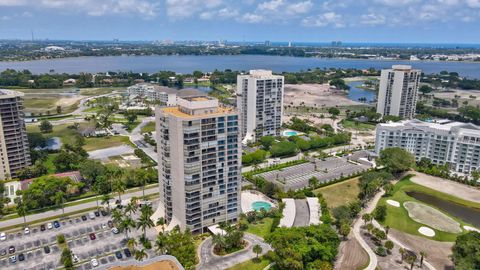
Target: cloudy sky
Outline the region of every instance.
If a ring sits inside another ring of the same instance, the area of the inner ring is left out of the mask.
[[[480,43],[480,0],[306,0],[0,0],[0,38],[12,38],[29,39],[32,30],[36,38],[87,40],[109,40],[116,38],[123,40],[201,40],[262,41],[267,40],[278,41],[328,42],[334,40],[349,42],[436,43]]]

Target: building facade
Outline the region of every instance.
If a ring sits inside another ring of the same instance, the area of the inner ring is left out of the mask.
[[[188,96],[184,93],[183,97],[178,97],[176,107],[156,107],[156,121],[159,182],[160,186],[160,203],[156,213],[165,218],[168,225],[167,231],[178,225],[183,230],[188,228],[194,233],[206,232],[208,227],[221,222],[230,221],[235,222],[240,212],[241,148],[239,129],[238,113],[233,109],[219,106],[218,100],[190,91],[192,95]]]
[[[239,111],[241,122],[241,133],[243,141],[255,141],[264,136],[272,135],[279,136],[282,123],[283,111],[284,77],[277,75],[273,75],[271,71],[263,70],[251,70],[249,74],[245,75],[239,75],[237,78],[237,107]]]
[[[383,114],[381,116],[391,115],[409,119],[414,118],[417,100],[417,96],[421,74],[421,70],[416,69],[412,69],[412,67],[407,65],[395,65],[390,69],[385,69],[381,71],[381,74],[377,104],[377,113]]]
[[[131,99],[137,97],[144,98],[150,101],[159,101],[162,105],[171,106],[175,106],[176,104],[177,90],[172,88],[152,84],[144,83],[136,84],[127,88],[127,93]]]
[[[23,102],[22,98],[24,94],[19,92],[0,89],[0,172],[0,180],[2,180],[16,177],[19,170],[31,165],[29,146],[24,118],[23,106]]]
[[[382,149],[393,147],[399,147],[404,149],[413,154],[418,162],[422,158],[429,158],[433,164],[441,165],[448,164],[451,170],[458,172],[467,174],[480,169],[480,127],[467,123],[454,122],[447,120],[442,120],[432,123],[423,122],[419,120],[406,120],[399,122],[382,124],[378,124],[376,130],[376,135],[375,150],[378,155]]]

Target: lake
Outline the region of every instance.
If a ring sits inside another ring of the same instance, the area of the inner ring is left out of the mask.
[[[373,68],[377,69],[388,68],[395,64],[407,64],[420,69],[427,73],[438,73],[443,70],[457,72],[462,76],[480,79],[480,63],[464,62],[407,61],[377,60],[338,59],[322,58],[310,58],[279,56],[251,55],[223,55],[201,56],[185,55],[187,56],[167,55],[156,56],[116,56],[94,57],[83,57],[25,61],[0,61],[0,71],[8,68],[19,70],[27,69],[36,74],[47,73],[52,70],[58,73],[66,73],[120,71],[147,72],[151,73],[161,71],[173,71],[179,73],[191,73],[195,70],[209,71],[230,69],[244,71],[252,69],[268,69],[278,72],[287,71],[291,72],[319,68],[351,68],[362,69]]]
[[[480,209],[468,207],[458,204],[427,194],[421,192],[411,191],[406,193],[407,195],[412,197],[422,202],[432,205],[445,212],[449,213],[449,214],[475,226],[475,227],[480,228]]]
[[[348,86],[350,86],[347,97],[351,100],[355,101],[359,101],[360,98],[365,98],[367,102],[367,103],[376,101],[377,94],[376,91],[370,90],[366,90],[358,87],[360,86],[365,82],[361,81],[354,81],[356,82],[352,82],[348,83]]]

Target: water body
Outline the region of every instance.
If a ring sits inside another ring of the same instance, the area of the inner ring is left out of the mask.
[[[366,90],[358,87],[362,85],[364,81],[357,81],[355,82],[351,82],[347,84],[351,87],[350,88],[348,92],[348,98],[351,100],[355,101],[359,101],[360,98],[365,98],[367,103],[372,102],[376,101],[377,94],[375,91],[371,90]]]
[[[210,71],[228,69],[246,71],[252,69],[270,69],[276,72],[287,71],[291,72],[319,68],[351,68],[362,69],[373,68],[377,69],[388,68],[395,64],[407,64],[423,70],[426,74],[435,73],[445,70],[452,72],[457,72],[462,76],[480,79],[480,63],[464,62],[407,61],[377,60],[336,59],[318,58],[309,58],[278,56],[250,55],[239,55],[185,56],[116,56],[94,57],[83,57],[26,61],[6,61],[0,62],[0,71],[8,68],[19,70],[27,69],[36,74],[47,73],[52,70],[58,73],[66,73],[118,71],[148,72],[150,73],[167,70],[179,73],[191,73],[195,70]]]
[[[480,209],[472,208],[468,207],[445,200],[420,192],[412,191],[410,192],[406,192],[408,196],[410,196],[420,201],[434,206],[447,213],[475,226],[475,227],[480,228]]]

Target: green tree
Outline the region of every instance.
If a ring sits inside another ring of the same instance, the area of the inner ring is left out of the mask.
[[[110,211],[110,201],[112,198],[110,194],[103,194],[101,200],[101,204],[104,205],[106,204],[107,206],[107,210]]]
[[[423,85],[419,88],[419,92],[420,92],[425,95],[425,94],[429,93],[433,91],[433,88],[428,85]]]
[[[349,223],[344,221],[340,225],[339,232],[343,237],[346,240],[350,232],[350,227]]]
[[[63,191],[59,191],[55,193],[52,199],[54,202],[56,206],[61,207],[62,211],[62,215],[65,215],[64,206],[65,197],[65,193]]]
[[[328,113],[335,117],[336,117],[340,114],[340,110],[338,108],[334,107],[331,107],[328,109]]]
[[[119,225],[119,229],[125,233],[125,239],[128,239],[129,237],[129,232],[131,232],[131,229],[135,227],[136,223],[135,222],[131,217],[127,216],[128,217],[123,218],[120,223]]]
[[[14,199],[16,204],[17,213],[18,215],[23,217],[24,223],[25,227],[26,226],[26,222],[27,208],[21,197],[18,197]]]
[[[120,178],[116,178],[118,179],[114,179],[112,183],[112,190],[117,193],[118,197],[118,200],[122,201],[121,200],[121,194],[125,192],[126,187],[124,179]]]
[[[194,270],[197,263],[195,242],[191,233],[188,229],[184,232],[181,232],[179,226],[176,226],[168,233],[167,242],[165,249],[169,255],[175,256],[186,270]]]
[[[362,215],[362,219],[366,225],[367,222],[371,222],[372,218],[372,216],[368,213],[366,213]]]
[[[97,178],[101,176],[104,176],[106,172],[105,166],[98,161],[89,159],[87,159],[82,162],[81,162],[79,166],[79,170],[87,185],[90,185],[96,182]]]
[[[137,229],[141,228],[143,233],[143,238],[146,239],[146,228],[150,228],[155,226],[154,222],[150,218],[153,213],[153,209],[149,205],[145,204],[143,204],[140,210],[140,216],[137,222]]]
[[[255,245],[254,245],[252,249],[255,254],[256,254],[256,258],[258,259],[260,252],[261,254],[263,250],[261,246],[257,244]]]
[[[426,259],[427,255],[426,251],[420,251],[420,253],[419,253],[421,257],[420,260],[420,267],[423,267],[423,262],[425,257]]]
[[[283,141],[278,143],[277,143],[272,146],[270,151],[272,156],[274,157],[278,157],[289,156],[294,155],[297,151],[297,147],[295,143],[287,141]]]
[[[384,205],[380,205],[376,207],[373,213],[374,218],[379,221],[382,222],[385,220],[387,213],[387,207]]]
[[[273,136],[264,136],[259,139],[260,143],[265,150],[269,150],[271,146],[272,146],[275,141],[275,137]]]
[[[167,242],[168,239],[166,234],[164,232],[160,232],[162,233],[159,233],[156,239],[155,244],[156,250],[159,255],[161,255],[165,254],[166,250]]]
[[[43,133],[51,133],[53,131],[53,127],[51,123],[47,120],[42,120],[39,126],[40,131]]]
[[[62,251],[60,260],[61,262],[64,266],[66,270],[72,270],[74,269],[73,265],[72,254],[71,250],[68,248],[64,248]]]
[[[135,259],[139,261],[141,261],[146,258],[148,257],[148,256],[145,249],[139,249],[141,250],[136,250],[135,253]]]
[[[392,241],[388,240],[387,240],[384,245],[386,249],[387,249],[390,254],[391,252],[392,248],[393,250],[394,244]]]
[[[480,233],[478,232],[472,231],[465,234],[459,235],[456,240],[452,248],[452,259],[456,269],[460,270],[475,269],[480,269]]]
[[[408,170],[415,165],[415,159],[413,155],[405,150],[397,147],[387,148],[380,152],[380,157],[378,161],[379,164],[384,166],[388,170],[393,173],[400,173]]]

